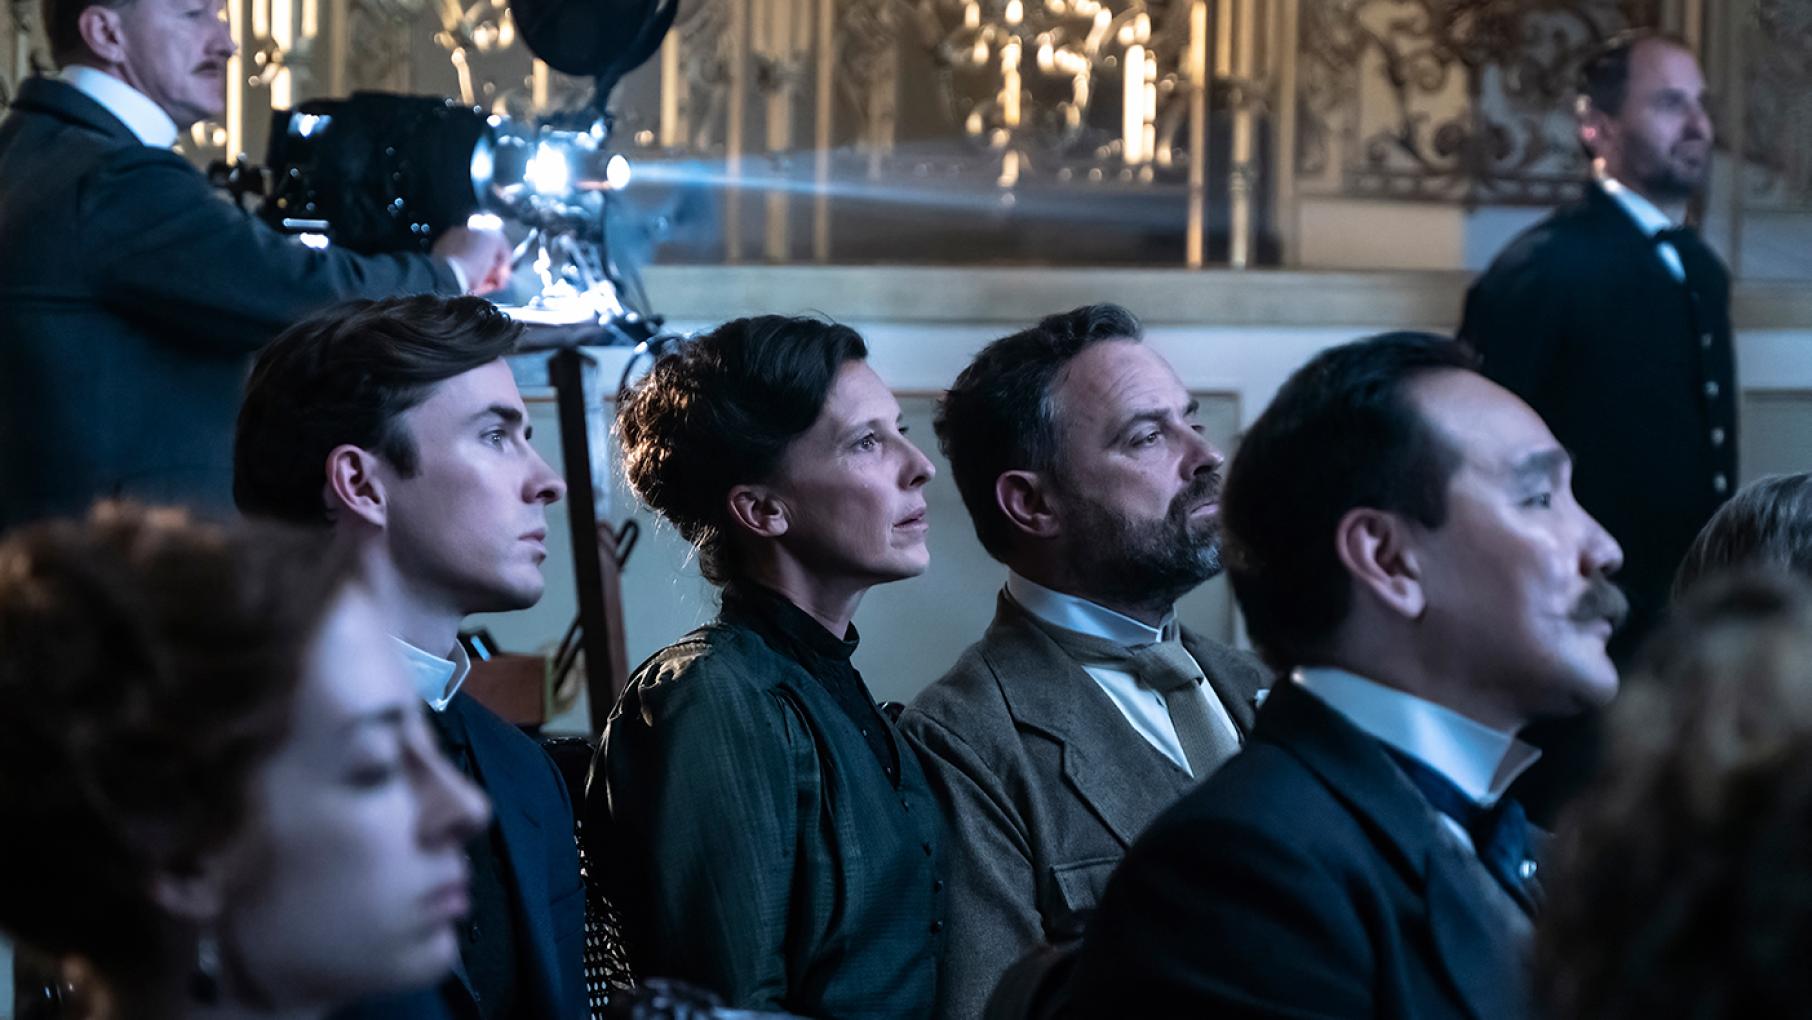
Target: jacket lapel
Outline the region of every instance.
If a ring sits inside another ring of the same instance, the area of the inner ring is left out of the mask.
[[[1480,1020],[1515,1015],[1513,997],[1523,987],[1518,954],[1508,951],[1504,917],[1478,893],[1477,878],[1464,870],[1469,863],[1441,829],[1438,816],[1374,740],[1294,682],[1282,681],[1275,686],[1260,714],[1257,736],[1274,742],[1303,762],[1360,820],[1385,858],[1406,872],[1424,891],[1434,952],[1470,1014]]]
[[[511,756],[496,747],[491,729],[469,713],[465,716],[475,772],[491,795],[503,846],[503,862],[514,890],[520,936],[527,951],[523,956],[523,989],[531,990],[532,1000],[551,1010],[559,995],[560,979],[555,969],[557,957],[546,866],[549,856],[542,825],[517,798],[498,797],[496,792],[531,788],[538,777],[518,776],[512,768]],[[464,708],[470,699],[456,698],[454,704]]]
[[[1012,678],[999,686],[1015,722],[1046,734],[1062,745],[1062,770],[1066,781],[1084,804],[1097,815],[1122,845],[1128,846],[1150,822],[1194,784],[1189,774],[1153,748],[1136,732],[1090,676],[1025,617],[1024,611],[1001,593],[995,618],[984,638],[984,657],[995,676]]]

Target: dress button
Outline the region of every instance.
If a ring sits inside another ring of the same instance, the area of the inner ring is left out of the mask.
[[[1715,493],[1722,495],[1728,490],[1728,481],[1726,477],[1723,473],[1719,473],[1713,476],[1712,484]]]
[[[1524,881],[1532,880],[1535,876],[1538,870],[1537,862],[1531,859],[1525,859],[1518,865],[1518,873],[1520,878]]]
[[[900,802],[903,809],[908,812],[910,811],[910,803],[906,798],[902,798]]]
[[[1706,381],[1704,388],[1705,396],[1709,399],[1716,399],[1720,392],[1720,385],[1715,381]]]
[[[942,891],[944,887],[944,882],[940,879],[935,879],[932,885],[933,892],[938,893]]]
[[[940,933],[943,929],[943,922],[940,920],[934,920],[930,926],[931,933],[935,934]]]
[[[1700,337],[1700,342],[1702,349],[1708,349],[1713,345],[1714,337],[1711,332],[1703,332]]]
[[[1725,441],[1726,435],[1725,431],[1720,427],[1711,429],[1710,440],[1714,447],[1721,447]]]
[[[475,944],[480,940],[481,934],[480,926],[475,921],[467,926],[467,935],[468,941]]]

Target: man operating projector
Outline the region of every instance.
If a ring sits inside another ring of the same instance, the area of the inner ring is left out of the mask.
[[[233,424],[250,354],[286,326],[323,306],[348,298],[415,293],[487,293],[507,282],[509,246],[499,232],[453,228],[438,238],[431,253],[367,256],[336,248],[314,250],[252,218],[211,189],[203,174],[170,148],[182,132],[224,112],[228,60],[234,55],[221,0],[42,0],[43,22],[58,73],[24,81],[0,127],[0,452],[0,531],[33,518],[78,512],[96,497],[121,495],[223,511],[231,506]]]

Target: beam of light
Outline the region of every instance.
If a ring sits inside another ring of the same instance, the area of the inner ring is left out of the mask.
[[[970,212],[980,215],[1012,211],[1017,218],[1036,221],[1163,229],[1178,227],[1188,188],[1183,182],[1144,183],[1133,190],[1081,184],[1078,171],[1078,183],[1037,192],[972,186],[959,188],[928,183],[876,182],[859,178],[833,179],[821,188],[811,177],[795,177],[746,169],[735,177],[728,174],[721,163],[698,161],[660,161],[643,159],[635,164],[637,185],[785,192],[798,195],[826,195],[834,201],[877,203],[935,211]],[[807,151],[795,154],[809,164]]]

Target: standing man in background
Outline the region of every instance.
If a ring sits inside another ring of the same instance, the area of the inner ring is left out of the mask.
[[[1694,228],[1683,225],[1689,202],[1706,187],[1713,141],[1703,74],[1687,43],[1676,37],[1643,31],[1616,38],[1583,66],[1577,107],[1580,139],[1593,158],[1594,177],[1580,202],[1561,209],[1514,240],[1471,289],[1460,334],[1482,357],[1484,374],[1529,402],[1576,459],[1578,500],[1618,540],[1626,555],[1619,581],[1631,601],[1629,624],[1611,643],[1612,658],[1623,664],[1662,613],[1674,573],[1693,538],[1737,485],[1737,412],[1727,269]],[[1589,720],[1537,738],[1549,754],[1519,791],[1536,817],[1546,820],[1591,770],[1596,726]]]
[[[95,497],[124,495],[221,511],[231,507],[233,422],[250,355],[280,330],[320,307],[345,299],[407,293],[486,293],[508,281],[508,243],[497,231],[448,230],[431,255],[361,256],[341,249],[313,250],[250,217],[212,190],[201,172],[170,148],[194,124],[223,114],[228,61],[235,52],[219,0],[43,0],[42,16],[58,75],[25,80],[0,128],[0,315],[0,530],[36,517],[80,513]]]

